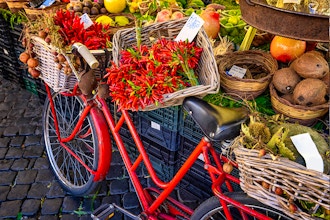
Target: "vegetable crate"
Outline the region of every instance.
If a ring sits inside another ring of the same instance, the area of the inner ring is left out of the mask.
[[[187,173],[184,179],[188,181],[198,189],[210,195],[211,197],[213,194],[211,188],[212,182],[210,177],[208,173],[204,168],[204,163],[202,155],[194,164],[191,168]],[[180,168],[187,159],[196,146],[196,143],[192,141],[188,138],[183,138],[182,142],[182,146],[179,152],[178,152],[180,160],[178,164],[178,169]],[[235,167],[231,173],[233,176],[237,177],[239,176],[237,167],[236,169]],[[241,190],[240,186],[234,183],[232,183],[235,191],[241,191]],[[227,192],[228,190],[224,184],[222,188],[224,192]]]
[[[250,196],[271,207],[276,208],[294,219],[315,219],[315,213],[318,208],[330,210],[330,189],[329,185],[330,181],[330,176],[320,172],[308,169],[304,166],[300,164],[283,157],[279,157],[275,160],[268,154],[259,158],[259,150],[247,149],[242,146],[237,142],[234,146],[234,153],[239,167],[241,184],[241,188]],[[308,213],[301,208],[306,208],[310,211]]]
[[[209,93],[214,93],[218,92],[220,84],[219,75],[215,58],[213,52],[211,44],[203,28],[201,28],[198,33],[195,39],[196,45],[203,48],[203,50],[197,67],[194,72],[197,74],[200,85],[190,87],[171,93],[165,94],[163,97],[163,103],[158,105],[153,104],[148,106],[142,110],[148,111],[160,108],[172,106],[181,105],[184,98],[188,96],[199,96],[201,97]],[[141,45],[151,46],[154,41],[161,38],[165,38],[172,40],[176,37],[186,22],[188,18],[184,18],[182,19],[156,23],[141,27]],[[118,65],[121,58],[121,51],[137,45],[135,28],[129,28],[127,29],[119,30],[113,37],[113,60]]]
[[[182,124],[183,112],[182,106],[172,106],[174,107],[161,108],[150,111],[138,111],[139,116],[154,122],[165,128],[175,132],[180,130],[181,124]]]
[[[78,80],[74,74],[65,74],[63,69],[59,70],[57,67],[57,63],[54,60],[55,56],[52,51],[58,51],[58,49],[48,44],[42,39],[38,37],[34,36],[31,39],[34,45],[33,49],[39,62],[37,69],[41,72],[40,78],[48,84],[55,92],[62,91],[67,91],[73,89]],[[104,70],[108,65],[108,61],[111,57],[111,52],[108,50],[92,50],[90,51],[100,63],[99,67],[93,71],[97,79],[101,79]],[[70,63],[72,62],[69,59],[66,60]]]
[[[142,138],[141,140],[144,146],[147,151],[147,153],[155,171],[159,178],[163,181],[170,181],[174,176],[176,172],[178,160],[178,154],[163,147],[152,141]],[[130,154],[132,161],[138,158],[139,152],[134,142],[132,139],[124,136],[122,136],[126,149]],[[147,173],[145,165],[143,165],[144,172]]]
[[[142,137],[148,140],[152,141],[165,148],[171,151],[175,151],[179,150],[181,142],[181,137],[178,131],[173,131],[164,127],[153,121],[140,116],[139,118],[139,122],[137,128],[137,130]]]
[[[181,136],[185,139],[189,139],[191,141],[195,144],[195,146],[199,143],[201,139],[204,135],[202,131],[199,127],[197,123],[188,115],[184,115],[184,116],[180,123],[181,123],[180,129],[179,132]],[[223,147],[222,143],[218,142],[213,142],[213,145],[219,153],[221,152]]]

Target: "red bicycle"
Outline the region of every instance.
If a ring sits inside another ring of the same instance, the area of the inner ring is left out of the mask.
[[[235,162],[216,152],[212,145],[212,141],[219,141],[231,138],[239,134],[240,124],[246,120],[246,112],[241,109],[230,109],[212,105],[196,97],[187,97],[183,102],[183,106],[205,134],[183,165],[169,182],[164,182],[160,180],[154,169],[128,111],[122,109],[119,120],[115,121],[105,100],[96,95],[92,98],[87,98],[78,91],[77,86],[71,92],[52,92],[51,88],[45,83],[48,98],[45,103],[43,117],[44,135],[46,150],[52,170],[63,188],[72,195],[84,195],[92,191],[100,181],[104,179],[110,167],[112,147],[109,133],[113,136],[135,190],[143,211],[138,216],[133,214],[115,204],[102,204],[92,215],[92,219],[108,219],[116,209],[134,219],[231,219],[291,219],[282,213],[255,200],[240,192],[234,192],[232,183],[239,184],[239,179],[223,171],[223,164],[228,162],[237,167]],[[214,196],[204,202],[194,211],[169,196],[198,158],[201,153],[205,162],[204,168],[212,180],[212,189]],[[119,132],[123,125],[126,124],[139,152],[139,156],[135,160],[131,159]],[[143,188],[137,174],[137,168],[144,164],[157,188]],[[230,193],[224,193],[221,187],[224,183]]]

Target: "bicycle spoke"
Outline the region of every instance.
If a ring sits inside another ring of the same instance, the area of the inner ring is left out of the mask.
[[[65,138],[71,136],[80,118],[81,113],[85,107],[83,100],[78,96],[66,96],[65,94],[55,93],[53,96],[53,105],[52,107],[48,101],[43,116],[45,142],[47,154],[50,161],[51,167],[60,183],[62,187],[71,193],[77,195],[82,195],[91,190],[98,184],[92,180],[94,180],[94,173],[91,173],[90,170],[97,170],[98,164],[99,153],[97,149],[98,139],[94,122],[90,115],[85,118],[78,130],[78,131],[70,141],[64,143],[60,143],[57,131],[54,123],[57,122],[61,138]],[[52,111],[56,112],[54,117]]]

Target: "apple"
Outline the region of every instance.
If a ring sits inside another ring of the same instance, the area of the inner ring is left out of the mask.
[[[156,17],[155,22],[162,22],[167,21],[171,19],[172,12],[170,10],[166,9],[162,9],[162,10],[158,12]]]
[[[200,16],[204,21],[204,22],[203,26],[208,37],[213,39],[217,38],[218,34],[220,30],[220,24],[219,20],[220,18],[220,14],[212,8],[207,8],[207,9],[202,11],[200,15]]]
[[[179,19],[184,17],[184,14],[183,13],[179,11],[175,11],[171,16],[171,18],[172,20]]]

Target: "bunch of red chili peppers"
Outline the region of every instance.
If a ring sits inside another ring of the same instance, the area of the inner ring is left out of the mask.
[[[84,25],[79,16],[73,12],[68,10],[64,11],[59,9],[54,17],[54,23],[60,27],[59,32],[64,40],[64,45],[71,45],[76,42],[79,42],[85,45],[89,50],[98,49],[103,49],[109,47],[110,39],[110,35],[109,26],[104,26],[98,23],[95,23],[86,29],[84,29]]]
[[[162,103],[164,94],[172,93],[185,87],[198,85],[197,77],[192,70],[197,66],[203,48],[197,47],[194,42],[190,43],[185,41],[176,42],[162,38],[154,43],[151,47],[145,45],[137,46],[121,51],[121,59],[118,67],[113,63],[107,70],[107,83],[109,84],[111,100],[118,104],[118,110],[123,109],[128,109],[135,110],[142,109],[149,105]]]

